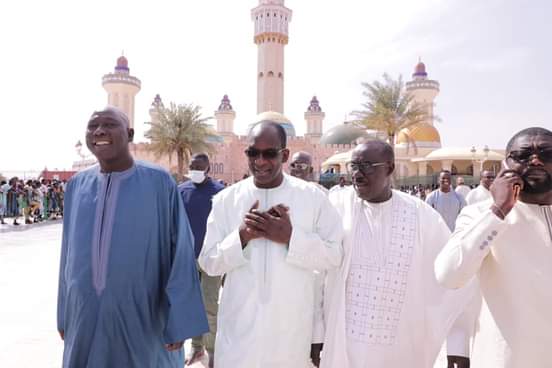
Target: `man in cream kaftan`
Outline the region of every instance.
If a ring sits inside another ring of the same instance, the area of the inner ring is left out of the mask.
[[[436,276],[442,284],[452,288],[461,287],[474,275],[478,276],[482,292],[490,314],[480,321],[480,332],[476,338],[473,359],[473,367],[540,368],[551,367],[549,352],[552,345],[552,266],[552,132],[542,128],[530,128],[516,134],[508,144],[505,165],[506,169],[499,173],[491,188],[492,199],[470,206],[463,210],[457,222],[456,231],[437,259],[435,265]],[[493,319],[501,336],[493,335]],[[518,185],[521,189],[519,197],[515,190]]]
[[[289,153],[285,148],[285,135],[280,135],[281,126],[274,123],[262,123],[252,132],[251,145],[247,151],[253,176],[230,187],[216,195],[213,200],[213,207],[207,223],[207,234],[199,259],[200,266],[211,276],[227,274],[219,308],[217,337],[215,347],[216,368],[257,368],[310,367],[309,355],[312,343],[320,341],[322,337],[313,333],[315,282],[315,270],[324,270],[340,266],[342,256],[342,230],[338,215],[323,192],[305,181],[281,173],[281,163],[286,160]],[[281,204],[287,207],[292,229],[291,236],[287,245],[260,237],[243,242],[243,231],[244,216],[253,213],[266,213]]]
[[[423,202],[411,196],[389,188],[389,178],[394,168],[392,150],[384,142],[371,142],[358,146],[353,153],[352,172],[354,186],[329,196],[340,215],[344,228],[344,260],[341,268],[328,272],[325,306],[326,318],[326,334],[321,367],[326,368],[404,367],[423,368],[431,367],[450,328],[470,299],[472,290],[453,293],[439,286],[432,271],[432,266],[437,254],[448,239],[450,231],[440,215]]]

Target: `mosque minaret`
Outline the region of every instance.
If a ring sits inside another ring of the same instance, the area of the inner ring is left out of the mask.
[[[130,123],[130,127],[134,128],[135,97],[141,88],[141,82],[138,78],[131,76],[129,72],[128,61],[123,55],[117,59],[117,63],[113,73],[110,73],[103,76],[102,80],[102,84],[108,95],[108,105],[114,106],[119,108],[127,114]]]
[[[260,0],[259,5],[250,12],[255,25],[254,40],[258,47],[257,90],[257,112],[258,114],[268,111],[272,111],[284,114],[284,49],[288,42],[288,26],[292,16],[292,11],[284,6],[284,0]]]
[[[426,112],[428,118],[425,122],[433,125],[434,115],[433,111],[434,105],[434,101],[440,90],[440,86],[438,81],[428,79],[428,75],[426,71],[426,65],[420,60],[418,64],[416,65],[415,70],[412,76],[412,80],[406,83],[406,89],[413,97],[413,102],[417,103],[424,107],[427,111]]]

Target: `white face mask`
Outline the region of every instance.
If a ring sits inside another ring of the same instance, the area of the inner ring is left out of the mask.
[[[205,180],[206,176],[204,171],[196,170],[189,170],[188,176],[193,183],[199,184],[203,182]]]

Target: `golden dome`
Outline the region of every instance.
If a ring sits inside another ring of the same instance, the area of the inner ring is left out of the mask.
[[[397,136],[396,144],[407,144],[413,142],[435,142],[440,143],[440,137],[439,133],[435,127],[427,123],[419,123],[415,125],[407,128],[402,129]]]

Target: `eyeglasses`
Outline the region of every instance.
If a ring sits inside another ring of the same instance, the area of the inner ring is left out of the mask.
[[[359,171],[364,174],[370,174],[376,171],[376,167],[383,166],[387,164],[386,162],[373,163],[369,162],[350,162],[346,164],[346,167],[349,173],[352,173],[356,171]]]
[[[310,165],[305,163],[291,163],[289,166],[294,169],[303,170],[304,170],[308,169]]]
[[[552,148],[544,148],[542,149],[529,149],[525,150],[511,151],[507,156],[520,163],[527,163],[531,161],[533,155],[537,155],[543,163],[552,163]]]
[[[251,159],[257,159],[261,155],[263,159],[270,160],[274,159],[285,149],[279,149],[271,148],[263,150],[261,150],[254,148],[251,147],[245,150],[245,152],[246,156]]]

